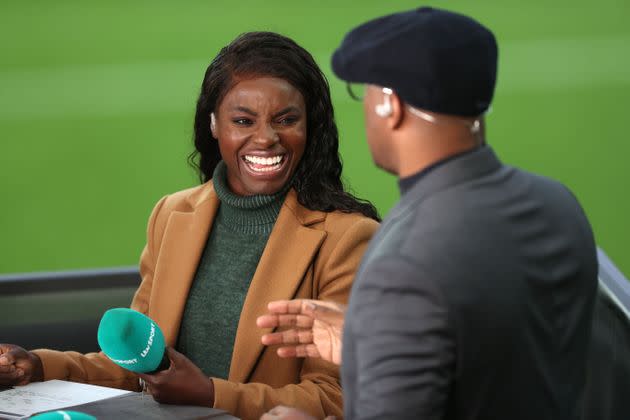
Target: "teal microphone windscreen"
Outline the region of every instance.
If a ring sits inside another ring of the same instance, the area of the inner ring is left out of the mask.
[[[114,308],[106,311],[103,316],[98,327],[97,340],[104,354],[121,367],[135,372],[144,373],[153,372],[163,367],[163,358],[165,358],[165,340],[159,327],[152,319],[137,311],[127,308]]]
[[[59,410],[57,411],[53,411],[40,414],[30,417],[31,419],[44,420],[96,420],[96,417],[84,413],[73,411],[67,411]]]

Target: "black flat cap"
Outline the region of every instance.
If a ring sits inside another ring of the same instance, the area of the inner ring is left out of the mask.
[[[497,68],[497,44],[492,32],[476,21],[464,15],[434,8],[424,7],[418,9],[394,14],[378,18],[358,26],[347,34],[332,58],[332,69],[338,77],[349,82],[366,83],[392,88],[407,104],[425,110],[460,116],[476,116],[485,112],[490,105],[494,91]]]

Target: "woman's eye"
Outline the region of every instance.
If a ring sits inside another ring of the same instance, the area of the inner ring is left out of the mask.
[[[299,119],[297,116],[287,116],[279,120],[279,123],[282,125],[292,125],[296,123]]]
[[[232,120],[236,125],[247,126],[249,126],[253,124],[253,121],[247,118],[236,118]]]

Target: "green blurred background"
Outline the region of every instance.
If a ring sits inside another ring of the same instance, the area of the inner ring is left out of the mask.
[[[411,1],[245,1],[14,1],[0,0],[0,273],[59,270],[136,264],[145,240],[146,221],[154,203],[165,194],[197,184],[196,176],[185,160],[192,147],[192,121],[195,101],[206,66],[219,49],[242,31],[273,30],[291,37],[312,52],[330,79],[340,132],[345,179],[357,195],[372,200],[384,215],[399,197],[395,179],[374,169],[365,143],[361,105],[348,99],[344,87],[330,72],[329,58],[347,30],[371,17],[428,4]],[[493,110],[488,119],[488,139],[504,161],[561,180],[577,194],[593,224],[598,242],[626,274],[630,273],[630,239],[627,155],[630,147],[624,137],[630,117],[630,8],[628,0],[572,1],[434,1],[429,4],[470,14],[494,30],[500,45],[499,79]]]

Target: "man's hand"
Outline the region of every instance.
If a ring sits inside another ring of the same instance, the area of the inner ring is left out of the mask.
[[[318,420],[313,417],[295,408],[288,407],[282,406],[276,406],[271,410],[263,415],[259,420]],[[335,420],[335,416],[328,416],[325,420]]]
[[[275,301],[268,304],[269,314],[261,316],[257,319],[257,325],[262,328],[292,327],[286,330],[264,335],[261,340],[264,345],[281,345],[276,352],[281,357],[307,357],[320,358],[341,365],[341,344],[346,306],[332,302],[298,299],[287,301]]]
[[[149,392],[157,402],[168,404],[195,405],[212,407],[214,403],[214,386],[211,378],[208,377],[191,361],[187,357],[170,347],[166,347],[166,352],[171,362],[170,367],[166,370],[160,371],[154,374],[138,374],[146,383]]]
[[[34,353],[28,351],[18,346],[10,344],[0,344],[0,386],[6,386],[25,385],[29,383],[43,380],[43,366],[39,357]]]

